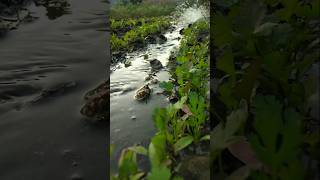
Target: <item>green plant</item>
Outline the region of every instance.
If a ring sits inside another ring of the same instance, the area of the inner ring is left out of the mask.
[[[118,19],[132,18],[151,17],[168,16],[172,14],[175,10],[176,6],[176,2],[172,2],[162,3],[160,6],[159,4],[155,2],[149,3],[143,2],[145,3],[135,4],[130,4],[132,3],[126,4],[116,4],[112,6],[110,10],[110,14],[111,18]]]
[[[114,18],[111,22],[111,27],[116,28],[111,31],[115,32],[122,28],[132,27],[131,28],[131,29],[125,32],[123,36],[119,38],[116,34],[112,34],[111,39],[111,47],[112,51],[130,51],[138,44],[144,44],[145,40],[148,36],[153,36],[162,33],[171,26],[170,18],[168,17],[158,17],[154,18],[140,18],[136,20],[130,19],[129,18],[129,22],[126,22],[126,20],[114,20]]]
[[[214,116],[215,131],[217,135],[212,135],[213,142],[220,142],[221,135],[225,136],[230,130],[220,127],[229,121],[229,114],[237,109],[241,100],[246,100],[249,105],[248,112],[250,119],[244,124],[245,128],[240,128],[238,132],[240,136],[248,136],[250,146],[265,168],[255,169],[251,174],[252,179],[306,179],[304,171],[307,167],[303,167],[301,163],[302,142],[301,135],[304,130],[302,124],[308,117],[308,99],[311,95],[310,86],[303,82],[314,77],[306,72],[319,60],[319,42],[315,39],[319,32],[314,24],[319,13],[319,1],[312,0],[308,1],[292,0],[245,0],[225,1],[217,0],[215,4],[215,10],[214,21],[211,30],[214,38],[212,43],[214,50],[217,70],[215,78],[218,83],[218,87],[215,93],[215,100],[212,109]],[[215,149],[221,152],[230,147],[230,140],[216,144],[220,148],[213,148],[213,154],[217,154]],[[218,161],[213,161],[213,166],[219,166]]]

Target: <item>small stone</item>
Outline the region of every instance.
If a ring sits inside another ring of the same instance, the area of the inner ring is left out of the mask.
[[[157,79],[152,79],[151,82],[151,84],[156,84],[160,81]]]
[[[154,93],[157,95],[162,95],[164,93],[162,91],[158,91]]]
[[[76,173],[75,172],[72,176],[71,174],[71,180],[83,180],[83,178],[80,174]]]
[[[145,76],[145,81],[147,81],[151,80],[152,76],[147,76],[146,78]]]
[[[125,67],[127,67],[131,66],[131,62],[132,61],[128,60],[124,62]]]
[[[132,115],[134,116],[131,116],[132,121],[133,120],[136,120],[136,116]]]
[[[78,165],[78,164],[75,160],[72,164],[73,167],[77,167]]]
[[[63,157],[64,156],[68,156],[67,155],[72,153],[72,150],[70,149],[64,149],[62,152]]]
[[[144,57],[144,59],[148,59],[148,54],[145,54]]]

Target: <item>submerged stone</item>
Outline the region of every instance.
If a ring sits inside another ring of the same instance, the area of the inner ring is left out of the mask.
[[[153,70],[157,71],[162,69],[163,67],[162,63],[158,60],[156,59],[152,59],[154,60],[150,60],[150,64],[152,69]]]

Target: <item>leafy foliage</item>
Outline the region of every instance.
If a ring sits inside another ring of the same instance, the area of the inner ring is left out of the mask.
[[[155,18],[151,18],[149,19],[142,18],[134,20],[135,19],[129,19],[128,21],[124,20],[111,20],[111,27],[113,32],[116,32],[121,30],[122,29],[129,29],[127,28],[131,29],[125,33],[122,37],[118,37],[115,33],[112,34],[111,39],[111,50],[114,52],[122,50],[129,51],[133,50],[134,46],[138,43],[140,46],[140,44],[144,44],[147,37],[163,33],[163,32],[171,26],[170,19],[169,17],[159,17]]]
[[[315,76],[310,73],[310,67],[319,62],[319,42],[317,38],[319,31],[313,24],[319,25],[319,1],[313,0],[239,0],[225,1],[217,0],[214,7],[216,11],[213,18],[212,34],[214,38],[212,43],[216,57],[217,74],[214,78],[218,85],[214,95],[216,100],[212,106],[215,117],[213,122],[216,126],[212,136],[213,148],[213,167],[218,166],[223,169],[216,158],[229,146],[233,136],[229,134],[231,138],[218,143],[227,136],[228,132],[233,132],[228,129],[228,124],[230,120],[230,114],[239,108],[240,101],[246,100],[249,105],[248,112],[248,118],[243,127],[239,126],[236,131],[238,135],[248,137],[250,145],[262,163],[264,167],[251,173],[251,178],[256,179],[304,179],[304,170],[309,167],[302,167],[301,158],[301,150],[303,128],[302,124],[308,117],[308,101],[310,86],[306,86],[303,82],[307,79],[311,79]],[[215,170],[214,174],[221,173]]]

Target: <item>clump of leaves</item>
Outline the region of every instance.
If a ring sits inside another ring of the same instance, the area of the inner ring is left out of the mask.
[[[301,153],[300,146],[302,141],[301,128],[301,122],[302,116],[291,108],[286,108],[273,96],[259,96],[256,97],[253,105],[255,113],[254,127],[257,133],[251,137],[251,144],[261,161],[264,162],[270,173],[273,178],[290,179],[303,179],[303,168],[299,159],[299,154]]]
[[[111,23],[111,27],[117,28],[115,29],[111,30],[116,32],[118,28],[122,27],[123,28],[130,26],[132,27],[129,31],[125,32],[123,36],[119,38],[116,34],[112,34],[111,41],[111,48],[114,52],[122,50],[128,51],[132,50],[136,43],[144,43],[146,38],[150,36],[156,35],[162,33],[171,26],[170,18],[168,17],[158,17],[156,18],[152,18],[148,19],[146,18],[142,18],[135,20],[130,19],[124,20],[123,19],[119,20],[112,20]]]
[[[221,124],[228,120],[228,114],[238,108],[239,102],[244,99],[251,105],[249,109],[250,120],[245,125],[247,132],[242,130],[242,135],[249,137],[251,146],[261,162],[264,164],[264,168],[250,174],[255,179],[301,179],[305,178],[302,171],[308,167],[301,167],[301,139],[302,123],[308,116],[308,98],[314,94],[310,90],[311,85],[303,82],[307,79],[311,79],[313,75],[307,73],[310,69],[319,59],[319,53],[320,44],[317,38],[319,31],[313,24],[319,24],[318,18],[319,10],[319,1],[313,0],[308,1],[296,0],[246,0],[224,1],[218,0],[214,3],[216,12],[213,17],[214,21],[211,30],[214,38],[212,43],[216,57],[217,72],[215,77],[218,87],[215,92],[215,101],[212,107],[215,115],[213,124]]]

